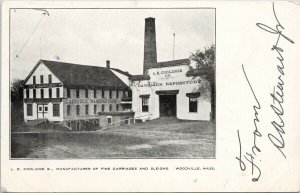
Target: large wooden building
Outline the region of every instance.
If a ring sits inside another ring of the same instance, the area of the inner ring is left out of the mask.
[[[116,125],[125,123],[125,119],[132,117],[134,113],[131,110],[131,94],[128,80],[129,74],[118,69],[110,68],[110,63],[107,61],[106,67],[91,66],[44,60],[40,60],[35,66],[25,80],[24,95],[24,118],[25,122],[41,119],[46,119],[51,122],[60,123],[73,130],[80,130],[91,129],[91,127],[103,127],[114,122]]]

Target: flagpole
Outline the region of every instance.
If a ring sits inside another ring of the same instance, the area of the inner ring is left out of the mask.
[[[175,33],[173,33],[173,61],[174,59],[175,55],[174,57],[175,53]]]

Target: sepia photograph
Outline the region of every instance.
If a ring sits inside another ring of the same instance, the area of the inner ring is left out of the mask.
[[[292,1],[226,1],[147,1],[80,1],[33,1],[3,1],[1,9],[1,135],[1,169],[0,192],[241,192],[299,192],[300,173],[299,166],[300,109],[297,105],[299,97],[299,76],[300,24],[299,4]]]
[[[100,8],[94,9],[82,8],[78,9],[64,8],[22,8],[9,9],[9,49],[10,105],[10,159],[45,159],[49,160],[70,159],[216,159],[216,79],[215,75],[216,65],[216,8],[171,9],[160,9]]]

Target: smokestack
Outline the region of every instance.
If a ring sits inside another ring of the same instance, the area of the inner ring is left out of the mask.
[[[150,17],[145,19],[145,28],[144,47],[144,56],[143,73],[146,74],[148,73],[148,70],[152,65],[157,63],[157,59],[156,42],[155,22],[155,18]]]
[[[106,67],[109,68],[110,68],[110,60],[106,60]]]

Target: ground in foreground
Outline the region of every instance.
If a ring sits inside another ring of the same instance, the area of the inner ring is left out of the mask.
[[[215,124],[211,122],[201,121],[182,121],[175,119],[166,119],[159,119],[144,123],[139,123],[121,127],[114,127],[99,131],[65,132],[46,132],[12,133],[11,140],[11,158],[66,159],[95,158],[215,158]]]

